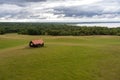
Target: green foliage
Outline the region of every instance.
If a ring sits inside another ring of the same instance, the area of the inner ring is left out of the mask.
[[[120,36],[120,33],[117,33],[118,36]]]
[[[97,26],[99,27],[93,26],[94,27],[78,26],[72,26],[65,24],[49,23],[0,23],[0,34],[11,33],[25,34],[32,35],[46,35],[61,36],[65,36],[69,35],[78,36],[82,35],[80,36],[87,35],[118,35],[119,32],[120,34],[120,28],[113,28],[101,27]]]
[[[0,34],[5,34],[5,29],[4,28],[0,28]]]

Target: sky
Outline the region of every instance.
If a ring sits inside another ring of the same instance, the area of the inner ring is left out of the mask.
[[[84,22],[101,21],[120,21],[120,0],[0,0],[0,22]]]

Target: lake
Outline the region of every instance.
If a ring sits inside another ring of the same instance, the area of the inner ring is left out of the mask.
[[[95,26],[108,27],[112,28],[113,27],[120,27],[120,22],[102,22],[104,23],[100,22],[80,22],[82,23],[77,23],[74,25],[81,26]]]

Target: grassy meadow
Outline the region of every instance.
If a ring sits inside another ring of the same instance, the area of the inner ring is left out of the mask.
[[[120,80],[120,37],[118,36],[33,36],[23,35],[11,34],[7,34],[5,35],[0,35],[0,80]],[[29,41],[35,39],[40,39],[42,38],[43,39],[45,43],[45,47],[41,48],[30,48],[28,45]]]

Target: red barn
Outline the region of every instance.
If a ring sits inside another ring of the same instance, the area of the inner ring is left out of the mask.
[[[44,45],[44,41],[42,40],[33,40],[29,42],[29,46],[32,47],[43,47]]]

